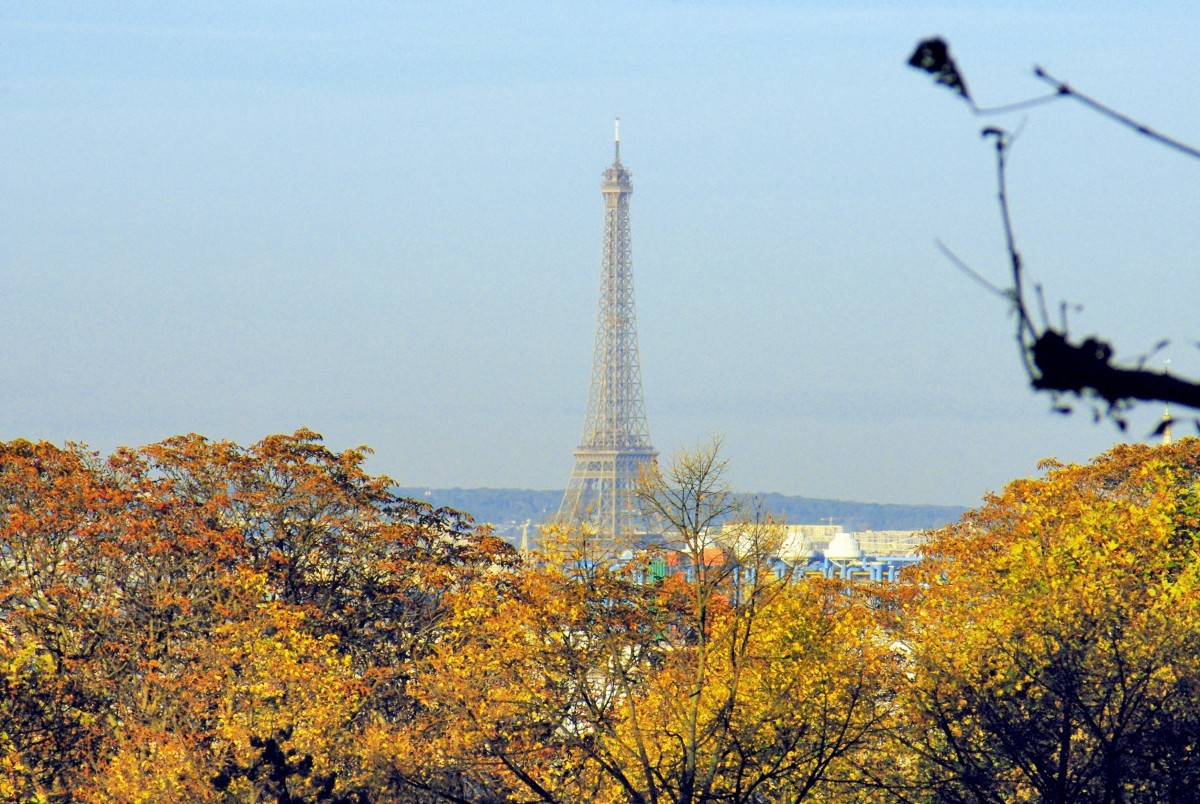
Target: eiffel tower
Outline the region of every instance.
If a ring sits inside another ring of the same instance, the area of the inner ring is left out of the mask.
[[[601,545],[611,547],[631,540],[644,526],[634,504],[633,494],[641,468],[653,463],[658,455],[651,444],[642,391],[636,329],[629,212],[629,204],[632,193],[631,173],[620,161],[619,118],[615,127],[615,157],[612,165],[603,172],[601,190],[606,205],[597,326],[588,405],[581,442],[574,452],[575,466],[556,518],[559,523],[590,522]]]

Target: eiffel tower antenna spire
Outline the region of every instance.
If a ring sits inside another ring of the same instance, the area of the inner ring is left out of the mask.
[[[630,539],[643,527],[633,499],[639,473],[658,456],[651,443],[643,398],[636,328],[629,211],[629,203],[632,193],[631,172],[620,163],[619,117],[615,126],[615,152],[613,164],[603,172],[601,190],[605,206],[605,216],[597,326],[588,406],[580,445],[574,452],[575,466],[556,518],[561,523],[589,521],[602,545],[610,548]]]

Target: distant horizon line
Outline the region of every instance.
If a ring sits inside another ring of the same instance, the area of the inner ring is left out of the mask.
[[[773,496],[822,502],[850,503],[864,505],[958,509],[962,511],[971,510],[971,505],[924,502],[876,502],[846,498],[816,497],[775,491],[771,492],[759,492],[734,492],[737,496],[752,497],[760,496],[765,497]],[[562,495],[566,488],[548,489],[510,486],[446,486],[404,485],[397,483],[392,488],[404,492],[423,489],[427,492],[482,491],[511,492],[525,492]]]

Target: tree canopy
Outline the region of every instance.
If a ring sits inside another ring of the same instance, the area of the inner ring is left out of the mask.
[[[773,555],[780,524],[760,510],[740,510],[715,445],[684,453],[645,477],[641,500],[669,537],[647,553],[617,562],[574,549],[588,534],[560,533],[554,552],[522,556],[459,513],[393,495],[390,480],[364,472],[365,450],[330,451],[313,432],[301,431],[245,447],[189,435],[102,458],[80,447],[15,441],[0,445],[0,799],[47,802],[713,802],[1157,802],[1193,800],[1200,774],[1200,441],[1190,438],[1166,447],[1121,446],[1083,467],[1047,462],[1040,477],[1015,481],[956,524],[927,535],[923,559],[895,585],[863,585],[797,576]]]
[[[913,752],[912,784],[938,801],[1157,802],[1192,800],[1200,778],[1200,548],[1197,542],[1200,442],[1192,439],[1167,447],[1120,446],[1086,466],[1047,463],[1044,478],[1017,481],[956,524],[936,534],[925,547],[926,556],[900,591],[905,597],[897,631],[907,648],[907,679],[898,697],[904,717],[897,733],[902,750]]]

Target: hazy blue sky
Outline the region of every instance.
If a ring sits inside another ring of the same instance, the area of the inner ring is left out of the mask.
[[[102,451],[191,431],[243,441],[307,425],[339,448],[365,443],[377,450],[370,466],[406,485],[563,487],[583,421],[593,340],[602,217],[599,173],[611,161],[612,117],[622,117],[622,158],[633,171],[633,241],[643,379],[652,435],[661,452],[724,432],[734,483],[742,489],[874,501],[972,504],[1048,456],[1084,461],[1120,437],[1085,414],[1063,419],[1026,388],[1005,306],[961,275],[934,248],[938,236],[997,283],[1006,279],[990,149],[964,105],[904,64],[919,38],[946,35],[979,101],[998,104],[1042,92],[1029,70],[1035,63],[1181,139],[1200,142],[1200,8],[1194,3],[992,3],[986,12],[957,3],[637,2],[38,2],[0,5],[0,436],[83,441]],[[1072,331],[1106,333],[1129,356],[1171,336],[1173,369],[1199,374],[1200,167],[1065,102],[1030,112],[1012,159],[1011,192],[1021,249],[1049,299],[1084,303]],[[1133,437],[1148,433],[1161,408],[1135,419]]]

